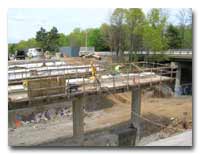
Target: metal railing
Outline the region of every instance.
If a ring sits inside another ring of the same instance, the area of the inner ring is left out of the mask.
[[[190,49],[169,49],[171,50],[161,51],[142,51],[132,52],[137,54],[140,55],[148,55],[146,54],[153,55],[161,54],[170,55],[192,55],[192,50]],[[98,54],[100,56],[115,56],[116,54],[116,53],[114,50],[113,52],[107,51],[100,52],[102,51],[98,52],[95,52],[95,54]],[[124,54],[127,55],[131,52],[128,51],[124,51]]]

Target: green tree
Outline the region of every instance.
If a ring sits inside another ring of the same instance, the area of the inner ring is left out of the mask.
[[[111,26],[105,23],[101,25],[100,30],[102,34],[102,38],[104,41],[106,47],[108,47],[108,50],[112,51],[113,47],[113,39],[112,35]]]
[[[152,9],[148,15],[147,16],[146,25],[145,23],[144,30],[144,46],[147,51],[152,51],[157,52],[161,51],[166,48],[166,39],[164,35],[164,28],[166,24],[166,19],[165,17],[160,15],[160,10],[158,9]]]
[[[59,43],[58,42],[59,46],[69,46],[69,37],[66,35],[62,33],[61,34],[60,32],[58,41]]]
[[[115,9],[111,17],[111,27],[113,42],[114,49],[116,52],[117,57],[119,56],[123,56],[123,53],[126,48],[127,44],[126,45],[127,41],[126,40],[127,36],[126,38],[127,32],[126,34],[127,30],[127,26],[125,24],[125,19],[126,11],[127,11],[126,9],[118,8],[116,9]]]
[[[13,43],[14,44],[10,43],[9,42],[8,47],[9,54],[14,54],[17,49],[17,44]]]
[[[182,48],[188,49],[192,49],[193,45],[192,39],[193,41],[192,32],[192,27],[193,26],[189,25],[185,27],[184,32],[184,41],[183,39],[184,45],[183,43]]]
[[[132,8],[128,10],[126,14],[126,21],[128,29],[128,44],[129,52],[131,53],[129,58],[132,62],[132,53],[138,51],[142,50],[143,46],[143,35],[145,19],[145,16],[142,10],[143,9],[133,8]]]
[[[37,32],[36,33],[36,39],[40,44],[40,45],[43,49],[44,50],[48,50],[47,40],[48,38],[48,34],[45,29],[41,27],[39,31]]]
[[[58,31],[56,27],[54,27],[46,34],[48,34],[47,37],[48,35],[47,40],[47,48],[48,46],[47,50],[56,52],[57,50],[58,52],[59,44],[59,36]]]
[[[181,37],[181,48],[188,48],[192,47],[192,9],[182,9],[178,12],[177,17],[179,22],[179,26]]]
[[[167,27],[166,33],[167,43],[168,48],[171,49],[180,49],[181,47],[181,38],[180,34],[179,29],[171,24]]]
[[[48,50],[52,52],[53,51],[58,51],[59,40],[59,36],[58,31],[56,27],[53,27],[48,33],[44,28],[40,27],[42,28],[36,33],[36,39],[40,44],[40,46],[45,50],[43,51],[48,51]]]
[[[101,29],[96,28],[94,29],[92,29],[88,30],[88,46],[94,46],[96,51],[102,51],[109,50],[109,48],[106,44],[105,40],[103,38],[103,33],[99,30]]]
[[[72,33],[69,34],[69,45],[72,47],[78,47],[82,46],[84,42],[83,38],[84,36],[83,31],[82,33],[80,28],[75,28]]]
[[[14,44],[8,44],[9,53],[13,53],[11,54],[15,53],[16,50],[25,50],[29,48],[40,47],[40,45],[36,40],[35,38],[31,38],[27,40],[23,40],[18,43]]]

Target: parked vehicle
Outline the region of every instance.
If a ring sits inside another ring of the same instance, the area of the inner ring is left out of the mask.
[[[26,55],[26,52],[23,50],[17,50],[15,53],[15,59],[25,59]]]
[[[68,91],[71,93],[71,92],[75,92],[79,90],[78,89],[80,86],[76,84],[72,83],[69,83],[67,86]]]
[[[36,57],[40,57],[44,55],[42,54],[44,54],[42,49],[40,48],[29,48],[27,54],[28,57],[31,58]]]
[[[79,55],[80,57],[88,55],[93,55],[95,52],[95,48],[93,47],[80,47]]]

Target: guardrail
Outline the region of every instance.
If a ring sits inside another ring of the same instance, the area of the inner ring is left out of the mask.
[[[170,55],[192,55],[192,50],[169,50],[165,51],[158,51],[160,52],[154,51],[141,51],[133,52],[139,55],[148,55],[146,54],[153,55],[161,54]],[[116,54],[116,52],[114,51],[112,52],[108,51],[105,51],[101,52],[96,52],[94,53],[100,56],[115,56]],[[124,53],[125,55],[130,53],[128,52],[130,51],[125,51]]]

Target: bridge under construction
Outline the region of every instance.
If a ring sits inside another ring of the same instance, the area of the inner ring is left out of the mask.
[[[40,60],[42,61],[18,62],[13,62],[9,63],[8,78],[8,92],[9,122],[12,126],[15,121],[16,113],[19,113],[21,108],[30,108],[34,106],[40,106],[46,104],[57,103],[62,100],[72,101],[73,129],[73,137],[80,138],[84,135],[84,97],[96,96],[101,94],[106,95],[131,91],[132,96],[131,107],[131,115],[130,122],[137,130],[137,136],[140,136],[140,124],[141,102],[141,91],[145,88],[155,86],[161,87],[163,84],[167,85],[174,82],[176,75],[176,67],[174,66],[163,64],[142,62],[130,63],[114,63],[110,64],[104,63],[96,63],[92,65],[96,70],[95,76],[93,78],[91,65],[69,65],[60,60]],[[120,66],[120,71],[115,70],[116,66]]]

